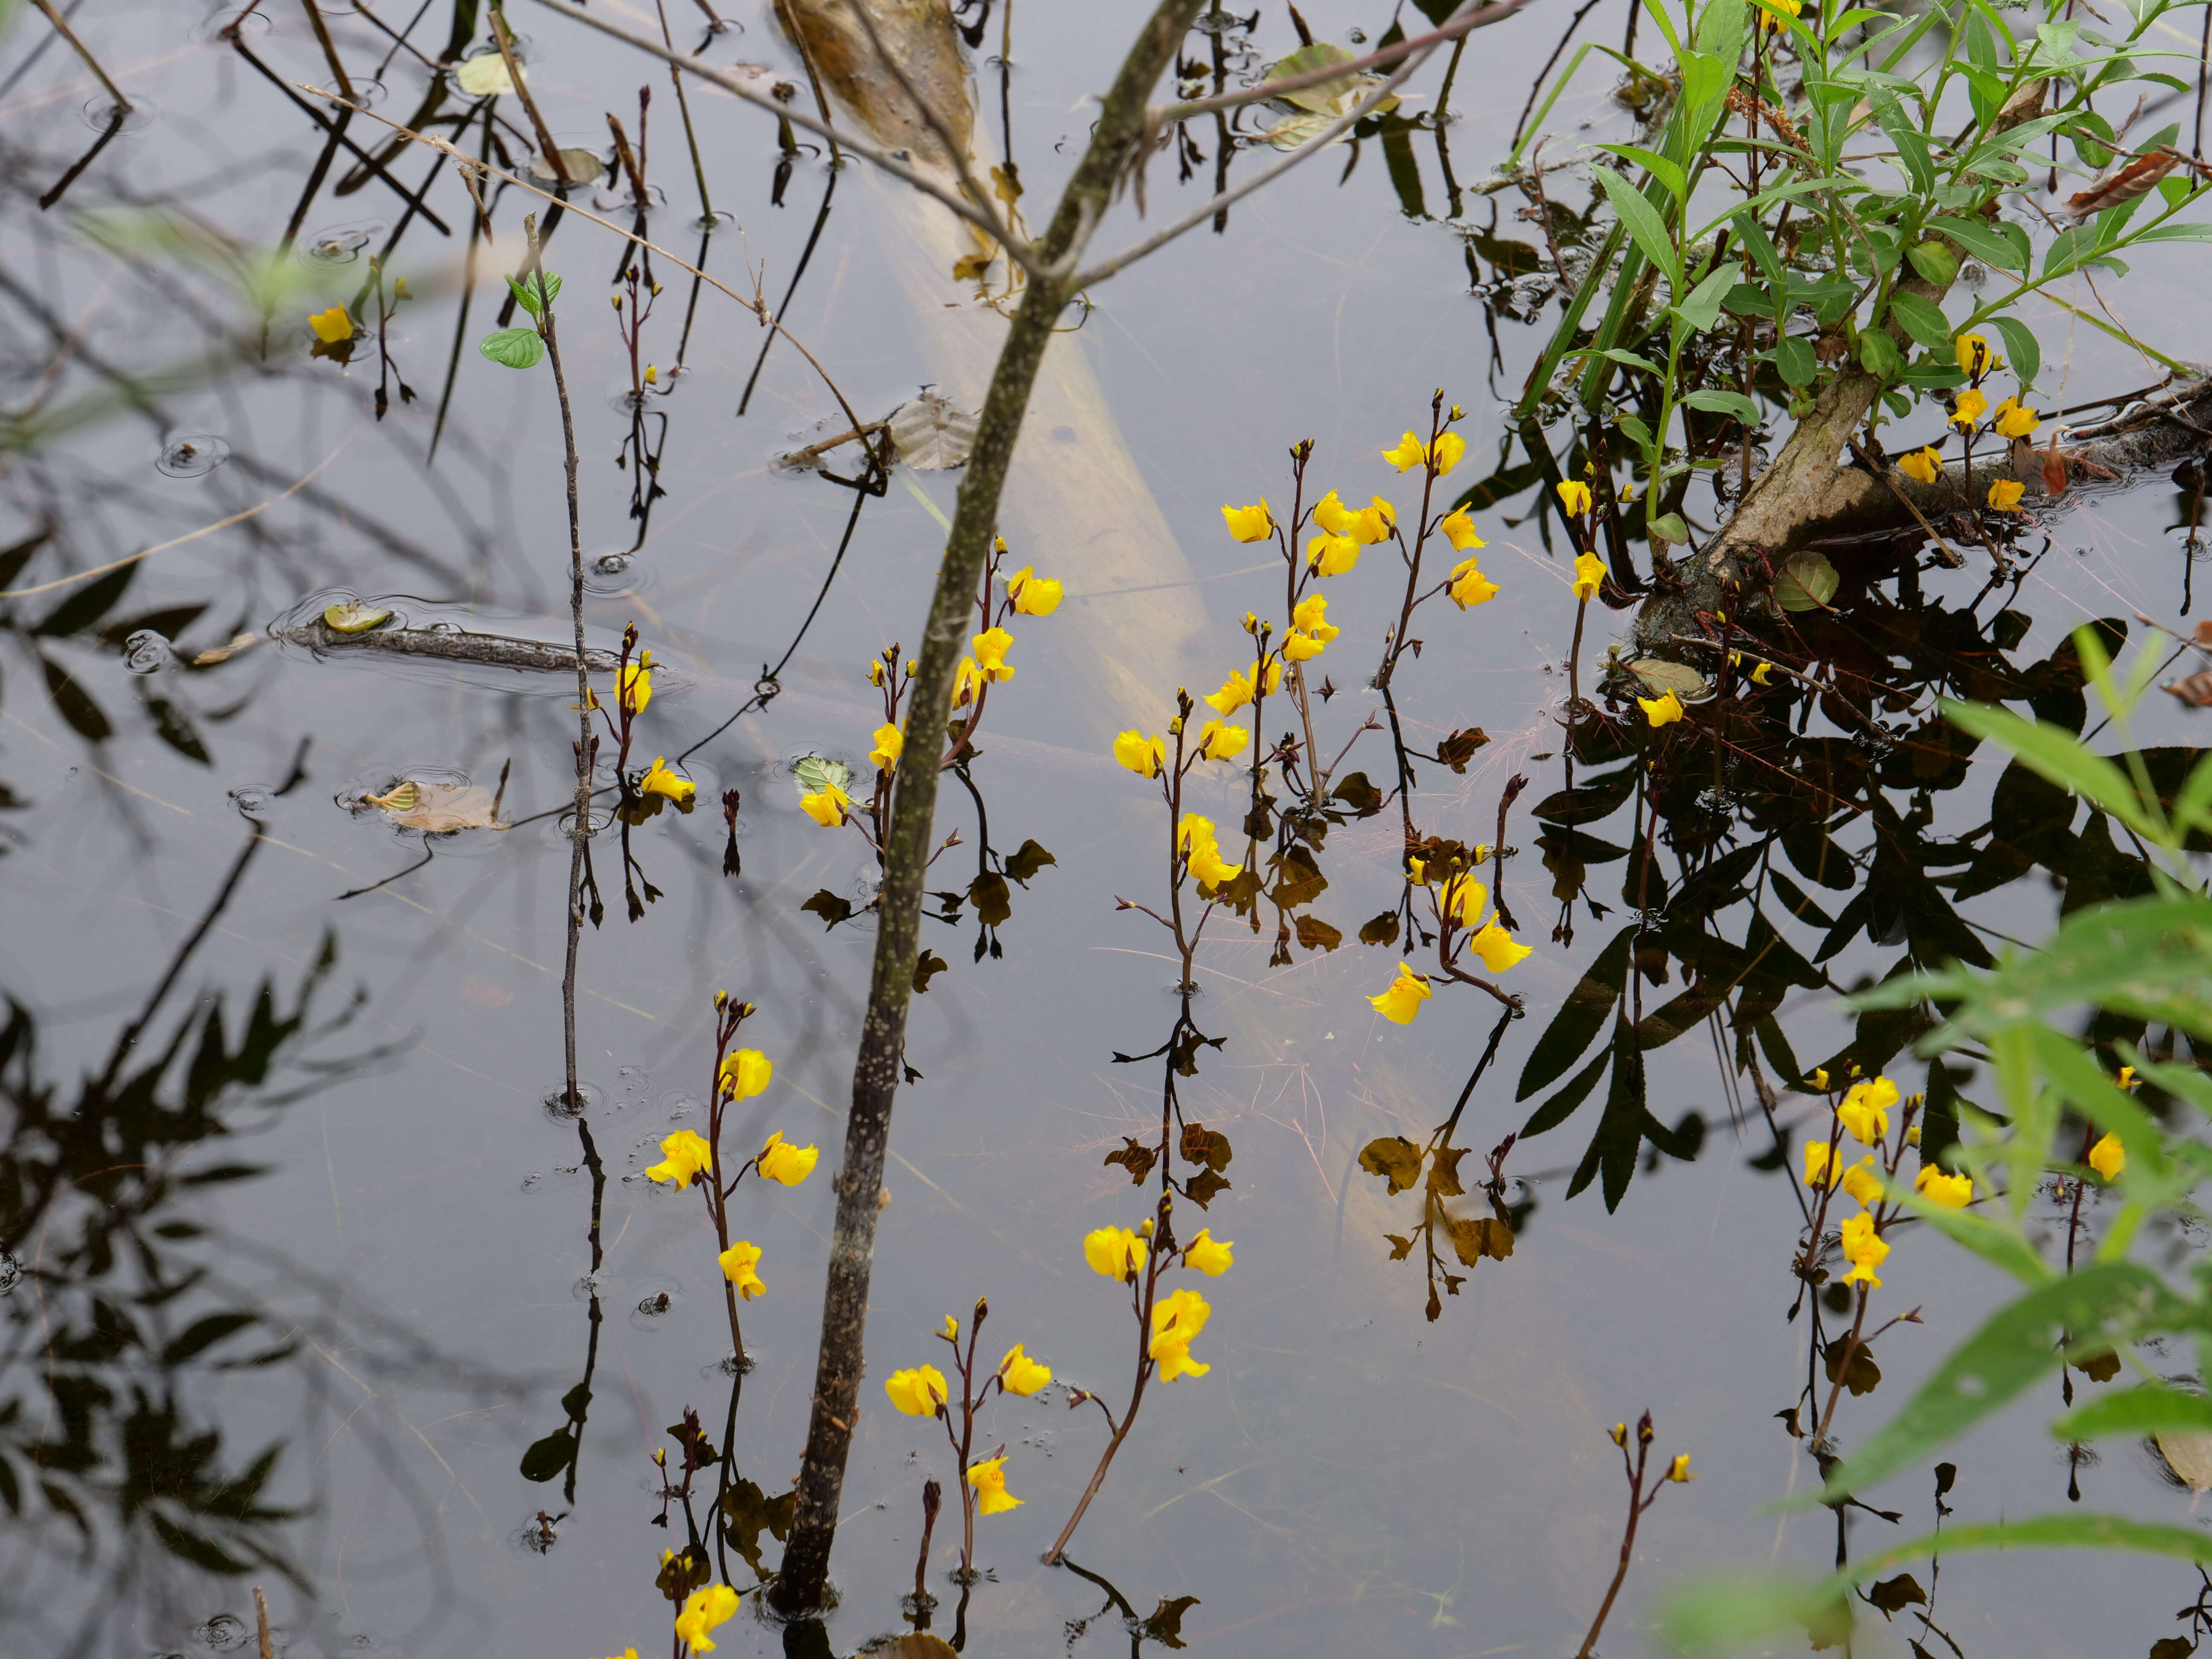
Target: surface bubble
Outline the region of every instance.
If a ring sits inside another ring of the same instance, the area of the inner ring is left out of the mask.
[[[170,663],[173,655],[170,641],[158,631],[151,629],[140,629],[131,633],[124,641],[124,659],[126,668],[133,674],[143,676],[154,674]]]
[[[201,1644],[219,1652],[231,1651],[243,1646],[249,1638],[249,1631],[244,1620],[230,1613],[219,1613],[195,1628],[191,1633],[193,1639]]]
[[[249,784],[237,787],[228,792],[228,797],[240,812],[249,817],[257,817],[269,810],[275,798],[274,791],[266,786]]]
[[[301,240],[295,248],[296,257],[303,263],[325,265],[340,265],[356,263],[362,251],[386,228],[380,221],[358,224],[337,226],[319,230]]]
[[[221,437],[209,434],[186,434],[171,440],[164,447],[155,463],[158,471],[169,477],[182,479],[202,477],[222,465],[230,457],[230,446]]]

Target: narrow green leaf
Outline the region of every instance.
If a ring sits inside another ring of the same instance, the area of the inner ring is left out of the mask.
[[[2158,1384],[2149,1384],[2104,1396],[2052,1423],[2050,1430],[2054,1438],[2070,1442],[2154,1434],[2162,1431],[2212,1431],[2212,1396]]]
[[[1741,392],[1710,388],[1702,388],[1688,394],[1683,400],[1685,406],[1706,411],[1732,415],[1750,427],[1756,427],[1762,420],[1762,410],[1755,401]]]
[[[2118,765],[2088,750],[2072,732],[2021,717],[1998,707],[1941,700],[1941,710],[1952,723],[1972,735],[1996,743],[2039,775],[2079,795],[2149,837],[2163,840],[2165,836],[2145,813],[2133,786]]]
[[[1687,175],[1678,163],[1649,149],[1633,144],[1607,143],[1596,144],[1590,147],[1614,154],[1644,167],[1667,188],[1678,202],[1686,201],[1688,192]]]
[[[1639,250],[1668,277],[1673,287],[1679,289],[1683,281],[1680,261],[1664,222],[1656,209],[1625,179],[1607,167],[1596,167],[1591,170],[1607,196],[1614,212]]]
[[[1978,222],[1952,216],[1939,216],[1928,221],[1927,229],[1948,237],[1976,258],[1999,269],[2025,271],[2027,262],[2024,253],[1997,228]]]
[[[1679,301],[1671,308],[1693,332],[1703,332],[1714,327],[1719,320],[1723,301],[1741,275],[1734,264],[1724,264],[1701,281],[1687,296]]]
[[[2078,1343],[2111,1335],[2124,1340],[2161,1290],[2155,1274],[2132,1263],[2093,1266],[2030,1291],[1994,1314],[1974,1335],[1955,1349],[1908,1404],[1832,1474],[1824,1491],[1788,1505],[1802,1507],[1869,1491],[1885,1478],[1923,1460],[2057,1369],[2062,1358],[2061,1336]],[[2212,1537],[2203,1546],[2212,1553]]]

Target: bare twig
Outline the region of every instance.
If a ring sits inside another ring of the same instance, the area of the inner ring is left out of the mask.
[[[78,55],[115,103],[118,112],[128,113],[134,107],[49,0],[33,0],[34,3],[47,19],[57,33]]]
[[[559,147],[526,81],[513,50],[511,32],[506,25],[502,7],[495,2],[490,10],[495,41],[513,87],[530,118],[546,164],[560,184],[566,187],[573,183]]]
[[[789,342],[816,371],[853,427],[864,424],[817,358],[767,309],[758,295],[750,298],[737,293],[699,268],[651,240],[572,203],[562,203],[566,212],[581,217],[653,253],[727,295]],[[346,106],[381,122],[410,138],[445,153],[457,162],[466,179],[481,172],[550,202],[562,203],[559,196],[465,153],[445,139],[407,127],[360,106],[349,104]],[[295,83],[313,95],[328,98],[334,95],[305,82]],[[483,211],[482,201],[477,200],[479,215]]]

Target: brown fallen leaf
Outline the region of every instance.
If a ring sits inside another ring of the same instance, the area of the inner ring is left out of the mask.
[[[2147,193],[2184,159],[2177,151],[2163,148],[2136,157],[2103,181],[2070,197],[2068,206],[2075,220],[2080,221]]]
[[[2176,696],[2184,705],[2192,708],[2202,708],[2212,703],[2212,671],[2201,671],[2180,680],[2164,685],[2161,689]]]
[[[2065,458],[2059,454],[2057,447],[2057,438],[2055,429],[2050,443],[2040,457],[2040,471],[2045,493],[2051,497],[2063,496],[2069,484],[2069,475]]]
[[[401,781],[382,795],[363,795],[362,802],[386,811],[397,827],[437,834],[480,828],[505,830],[510,826],[497,820],[495,802],[491,790],[475,785]]]

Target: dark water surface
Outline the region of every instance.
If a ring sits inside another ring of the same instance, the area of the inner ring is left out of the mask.
[[[34,15],[0,40],[0,314],[8,404],[71,420],[6,461],[2,589],[29,589],[273,503],[113,579],[0,601],[0,1060],[8,1133],[0,1650],[25,1656],[234,1653],[252,1623],[250,1585],[270,1592],[281,1652],[562,1656],[659,1652],[669,1609],[654,1588],[665,1425],[697,1408],[719,1446],[730,1379],[712,1237],[694,1200],[646,1181],[672,1129],[702,1127],[718,988],[751,1000],[776,1082],[734,1121],[824,1150],[806,1184],[743,1190],[769,1295],[747,1307],[736,1468],[769,1496],[789,1486],[804,1435],[842,1116],[873,941],[799,907],[818,890],[863,900],[872,863],[800,814],[789,763],[811,751],[861,763],[878,717],[865,665],[894,640],[912,647],[957,475],[902,473],[866,505],[821,616],[781,674],[782,696],[725,729],[790,643],[844,533],[852,497],[771,462],[843,424],[812,373],[711,289],[646,428],[664,497],[640,546],[595,574],[586,620],[602,646],[634,620],[667,672],[637,758],[690,751],[700,807],[631,838],[659,898],[625,921],[610,835],[595,851],[605,926],[586,931],[578,1005],[595,1186],[577,1122],[557,1109],[573,686],[501,671],[318,658],[262,637],[223,660],[191,659],[346,593],[471,627],[564,638],[567,528],[545,370],[478,356],[528,202],[508,191],[457,323],[471,212],[449,168],[388,258],[415,292],[390,327],[391,409],[373,337],[312,360],[305,317],[346,303],[408,209],[375,179],[335,195],[343,155],[276,255],[320,141],[195,5],[81,4],[76,27],[146,108],[48,209],[38,201],[100,135],[99,88]],[[1441,994],[1410,1027],[1381,1022],[1395,954],[1352,938],[1398,894],[1395,810],[1331,834],[1311,908],[1345,943],[1273,964],[1274,918],[1215,921],[1200,958],[1200,1025],[1223,1038],[1181,1099],[1224,1133],[1230,1182],[1202,1219],[1237,1243],[1216,1281],[1204,1377],[1156,1388],[1071,1557],[1085,1576],[1040,1566],[1104,1431],[1060,1391],[988,1407],[1024,1504],[981,1522],[967,1652],[1115,1651],[1126,1640],[1223,1655],[1572,1653],[1613,1570],[1624,1494],[1607,1428],[1647,1408],[1699,1479],[1653,1513],[1605,1649],[1647,1651],[1649,1592],[1711,1560],[1834,1559],[1832,1517],[1760,1507],[1819,1482],[1778,1417],[1808,1376],[1807,1325],[1785,1318],[1798,1223],[1737,1027],[1693,1007],[1646,1060],[1647,1109],[1668,1155],[1608,1141],[1604,1177],[1565,1196],[1607,1109],[1607,1084],[1505,1161],[1511,1258],[1465,1279],[1426,1319],[1419,1212],[1356,1158],[1378,1136],[1424,1141],[1452,1109],[1496,1006]],[[1013,891],[1000,956],[975,960],[974,913],[924,926],[948,963],[914,1008],[839,1549],[838,1651],[904,1628],[926,1475],[954,1478],[937,1425],[894,1414],[873,1380],[942,1362],[938,1322],[988,1295],[986,1349],[1015,1342],[1117,1403],[1127,1392],[1127,1314],[1082,1261],[1084,1233],[1135,1223],[1150,1197],[1100,1162],[1156,1124],[1176,964],[1119,896],[1157,902],[1165,839],[1157,801],[1106,757],[1249,657],[1242,617],[1280,607],[1267,551],[1223,532],[1219,505],[1287,495],[1285,446],[1354,501],[1404,483],[1378,458],[1439,386],[1468,408],[1472,483],[1494,465],[1529,362],[1542,237],[1493,172],[1568,12],[1538,7],[1472,39],[1456,71],[1447,174],[1433,64],[1400,118],[1100,289],[1097,310],[1057,347],[1005,524],[1014,561],[1063,580],[1052,618],[1024,618],[975,768],[1000,854],[1034,838],[1057,860]],[[1966,690],[1957,663],[2065,714],[2057,650],[2085,618],[2177,618],[2184,580],[2177,493],[2155,483],[2063,509],[2022,542],[2018,582],[1983,593],[1989,556],[1847,587],[1821,653],[1901,689],[1811,710],[1790,757],[1662,780],[1668,834],[1646,862],[1625,786],[1616,811],[1547,831],[1532,810],[1565,787],[1560,718],[1574,605],[1529,479],[1477,512],[1499,599],[1464,615],[1439,605],[1398,683],[1416,743],[1484,727],[1463,775],[1427,765],[1418,812],[1428,833],[1487,841],[1515,772],[1530,778],[1509,830],[1527,1012],[1468,1103],[1456,1143],[1484,1155],[1558,1086],[1516,1090],[1569,993],[1637,916],[1648,1015],[1689,982],[1685,918],[1742,941],[1753,905],[1804,971],[1746,993],[1804,1068],[1850,1052],[1925,1088],[1910,1033],[1859,1030],[1836,993],[1902,962],[2033,938],[2140,866],[2067,804],[1942,747],[1929,694]],[[871,417],[928,383],[973,402],[999,325],[945,273],[951,233],[864,169],[848,169],[787,318],[847,397]],[[2196,1593],[2179,1566],[2066,1557],[1969,1557],[1942,1576],[1936,1620],[1969,1655],[2139,1653]],[[586,550],[622,556],[638,538],[612,236],[573,216],[549,260],[579,423]],[[1018,9],[1004,110],[994,17],[978,60],[979,126],[1010,125],[1030,205],[1048,202],[1135,18],[1127,8]],[[519,6],[532,82],[561,143],[600,149],[651,84],[652,234],[689,259],[699,206],[673,97],[652,63]],[[773,304],[799,261],[830,176],[803,154],[776,208],[773,122],[694,86],[692,112],[716,206],[712,270]],[[2193,1510],[2145,1454],[2070,1470],[2041,1400],[1968,1443],[1949,1503],[1965,1520],[2065,1505],[2179,1519]],[[1881,1389],[1838,1413],[1845,1445],[1884,1419],[2002,1288],[1960,1251],[1905,1235],[1884,1290]],[[1365,679],[1395,615],[1384,550],[1330,588],[1331,749],[1378,708]],[[2104,297],[2165,351],[2208,357],[2199,254],[2165,245]],[[403,777],[497,785],[512,828],[439,839],[347,807]],[[2029,312],[2058,400],[2140,386],[2157,374],[2055,306]],[[1594,61],[1550,118],[1550,160],[1633,130]],[[329,74],[293,0],[241,32],[278,79]],[[409,9],[323,7],[360,80]],[[799,74],[765,8],[708,50]],[[690,289],[679,270],[647,326],[647,361],[674,362]],[[1204,199],[1170,151],[1149,169],[1154,222]],[[965,888],[975,811],[949,787],[945,886]],[[404,50],[375,106],[405,118],[430,72]],[[2147,748],[2197,741],[2188,713],[2159,699],[2135,736]],[[1929,1476],[1871,1495],[1916,1529],[1934,1520]],[[1650,736],[1583,731],[1577,784]],[[951,1630],[957,1512],[939,1522],[931,1577]],[[1330,0],[1304,9],[1322,39],[1390,19]],[[1296,44],[1287,16],[1264,9],[1244,73]],[[741,796],[742,876],[723,874],[718,798]],[[1589,876],[1561,940],[1552,882],[1575,856]],[[1593,610],[1583,686],[1632,613]],[[280,272],[264,350],[241,279]],[[720,1650],[774,1650],[750,1604]],[[1243,787],[1223,775],[1201,810],[1233,826]],[[430,168],[419,147],[390,162],[411,190]],[[669,12],[680,40],[699,33],[690,0]]]

